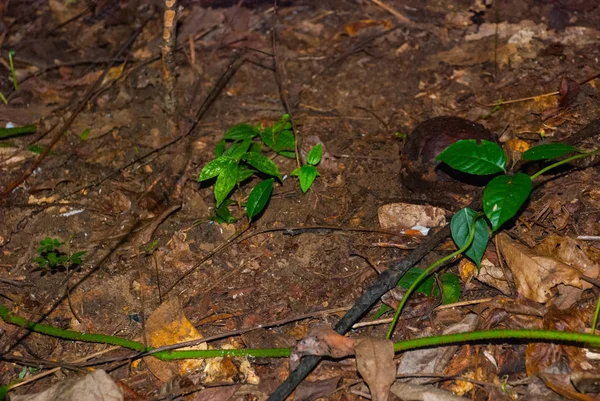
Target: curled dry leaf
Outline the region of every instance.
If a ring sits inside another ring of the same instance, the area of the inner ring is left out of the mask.
[[[339,334],[329,327],[313,327],[307,337],[301,340],[296,346],[290,356],[290,370],[294,370],[297,366],[301,357],[308,355],[329,356],[333,358],[340,358],[354,354],[354,350],[355,340]]]
[[[518,293],[537,302],[544,303],[548,301],[552,295],[552,289],[559,284],[564,284],[579,288],[583,288],[580,278],[581,273],[576,269],[568,265],[550,257],[539,255],[530,249],[511,240],[507,234],[501,233],[497,237],[497,243],[500,250],[513,274]]]
[[[371,338],[358,339],[354,348],[356,353],[357,369],[369,387],[373,401],[387,401],[388,399],[391,385],[394,383],[396,375],[396,366],[394,362],[394,346],[391,340]]]

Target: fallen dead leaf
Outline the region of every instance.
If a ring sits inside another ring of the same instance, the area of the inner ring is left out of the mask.
[[[354,350],[355,340],[341,335],[336,332],[332,329],[328,327],[315,327],[310,330],[309,335],[298,343],[290,356],[290,370],[294,370],[298,364],[301,357],[309,355],[328,356],[335,358],[340,358],[354,354]]]
[[[357,368],[370,390],[373,401],[387,401],[389,397],[391,385],[394,383],[396,375],[396,366],[394,360],[394,346],[392,341],[386,339],[364,338],[356,341],[355,347]]]
[[[149,317],[146,323],[146,330],[148,338],[148,344],[154,348],[166,345],[170,345],[182,342],[200,339],[203,337],[189,321],[184,314],[179,299],[173,296],[159,306]],[[203,360],[187,360],[163,361],[150,356],[143,359],[151,372],[159,379],[164,382],[169,381],[172,377],[181,376],[197,370],[201,368],[203,364]],[[206,350],[208,344],[204,343],[194,347],[183,348],[183,350],[191,349],[200,350]]]
[[[123,401],[123,395],[117,385],[107,373],[103,370],[97,370],[84,376],[59,382],[50,388],[40,393],[23,395],[11,395],[9,400],[16,401]]]
[[[501,233],[497,235],[497,241],[498,247],[513,275],[518,293],[537,302],[545,303],[553,296],[552,289],[559,284],[564,284],[579,288],[583,288],[580,278],[581,273],[576,269],[551,257],[543,256],[536,253],[532,250],[511,240],[507,234]]]

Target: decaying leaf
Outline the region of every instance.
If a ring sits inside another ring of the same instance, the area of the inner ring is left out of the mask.
[[[391,392],[404,401],[464,401],[464,398],[430,385],[425,385],[402,383],[395,383],[391,388]]]
[[[396,366],[394,360],[394,349],[392,340],[370,338],[356,340],[355,350],[356,354],[357,369],[369,387],[373,401],[387,401],[388,399],[391,385],[394,383],[396,375]]]
[[[301,340],[296,346],[290,356],[290,370],[294,370],[298,364],[301,357],[308,355],[329,356],[333,358],[340,358],[354,354],[354,350],[355,340],[341,335],[336,332],[332,329],[328,327],[313,327],[307,337]]]
[[[548,301],[552,295],[552,289],[559,284],[564,284],[579,288],[583,288],[580,278],[581,273],[576,269],[553,258],[539,255],[532,250],[511,240],[507,234],[501,233],[497,237],[498,248],[504,257],[513,275],[518,293],[537,302],[544,303]]]
[[[181,342],[194,340],[203,338],[202,336],[185,316],[178,298],[172,297],[159,306],[149,317],[146,323],[147,340],[150,346],[155,347],[174,344]],[[181,376],[202,368],[203,360],[192,360],[162,361],[151,356],[143,358],[151,372],[159,379],[165,383],[175,376]],[[197,346],[183,349],[206,350],[208,344],[204,343]]]
[[[42,392],[36,394],[18,395],[13,395],[9,398],[13,401],[123,401],[123,395],[117,385],[107,373],[103,370],[97,370],[92,373],[76,378],[63,381]]]

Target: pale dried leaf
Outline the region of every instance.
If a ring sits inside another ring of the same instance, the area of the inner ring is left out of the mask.
[[[404,401],[465,401],[465,398],[458,396],[446,391],[437,388],[433,386],[418,385],[405,383],[395,383],[391,388],[391,392]]]
[[[341,335],[328,327],[316,327],[311,329],[307,337],[301,340],[296,346],[290,356],[290,370],[294,370],[298,364],[301,357],[308,355],[329,356],[333,358],[340,358],[354,354],[354,350],[355,340]]]
[[[511,240],[507,234],[501,233],[497,237],[497,244],[508,265],[514,277],[518,293],[537,302],[544,303],[548,301],[552,295],[552,289],[559,284],[564,284],[579,288],[583,288],[580,279],[581,273],[576,269],[568,265],[550,257],[539,255],[530,249]]]
[[[203,338],[202,336],[185,316],[178,297],[172,297],[159,306],[149,317],[145,326],[149,345],[153,347],[159,347]],[[200,369],[202,365],[202,360],[195,359],[168,361],[162,361],[151,356],[143,358],[150,371],[159,379],[165,383],[175,376],[183,376],[189,373]],[[203,343],[197,346],[184,348],[181,349],[190,349],[203,350],[207,349],[207,344]]]
[[[387,401],[389,396],[390,386],[394,383],[396,375],[396,366],[394,360],[394,350],[392,340],[370,338],[358,339],[355,346],[357,369],[367,384],[370,390],[373,401]]]
[[[36,394],[18,395],[10,396],[10,401],[123,401],[123,396],[118,386],[104,370],[97,370],[84,376],[59,382],[50,388],[42,392]]]

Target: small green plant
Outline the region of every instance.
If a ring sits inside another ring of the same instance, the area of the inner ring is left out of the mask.
[[[311,149],[307,155],[307,164],[303,165],[299,168],[293,170],[290,175],[299,177],[300,186],[302,191],[306,193],[313,183],[316,177],[320,175],[317,170],[316,166],[320,163],[322,156],[322,144],[317,144]]]
[[[437,159],[462,172],[477,175],[491,175],[499,173],[504,173],[493,178],[484,189],[483,202],[483,211],[487,220],[487,224],[481,214],[469,208],[462,209],[453,216],[451,224],[451,230],[454,242],[460,247],[464,245],[470,233],[470,228],[473,223],[475,231],[473,242],[465,254],[479,266],[490,235],[488,222],[491,228],[491,233],[497,232],[504,224],[515,216],[529,197],[532,187],[532,181],[549,170],[577,159],[587,157],[600,151],[600,149],[590,152],[583,152],[570,145],[558,143],[536,146],[523,153],[522,160],[531,161],[546,161],[567,155],[576,152],[577,154],[547,166],[531,176],[519,171],[512,175],[508,175],[506,170],[507,158],[501,147],[495,143],[483,140],[479,144],[474,140],[461,140],[449,146],[437,156]]]
[[[82,258],[86,251],[81,251],[69,254],[60,250],[60,247],[65,244],[65,243],[56,238],[50,238],[48,237],[40,241],[40,246],[37,250],[40,256],[33,259],[33,262],[38,264],[40,270],[53,273],[60,271],[65,271],[68,269],[79,266],[82,262]]]
[[[263,180],[256,185],[249,194],[245,204],[247,214],[249,222],[264,209],[270,197],[275,179],[283,180],[278,167],[269,157],[262,154],[264,145],[267,150],[288,158],[295,158],[295,140],[289,115],[285,114],[282,119],[271,126],[262,129],[259,124],[255,126],[244,124],[235,125],[228,130],[221,141],[217,145],[215,151],[215,158],[204,166],[197,180],[202,182],[216,178],[214,185],[214,194],[216,202],[215,215],[211,218],[217,222],[231,223],[236,221],[227,207],[233,202],[230,198],[235,188],[239,189],[242,183],[255,175],[271,177]],[[320,162],[322,154],[322,145],[317,145],[308,153],[307,164],[291,173],[299,176],[301,188],[305,193],[310,187],[318,174],[315,166]]]
[[[493,178],[484,189],[483,200],[483,213],[467,208],[460,209],[451,220],[451,235],[459,249],[451,254],[433,263],[412,283],[399,305],[386,337],[390,338],[403,307],[410,294],[417,289],[421,282],[443,263],[463,253],[479,267],[490,237],[517,214],[531,193],[533,180],[548,171],[559,166],[600,152],[600,148],[591,152],[583,152],[570,145],[557,143],[536,146],[523,153],[522,158],[527,161],[547,161],[573,153],[577,154],[560,161],[550,164],[531,176],[521,172],[509,175],[506,170],[507,158],[502,148],[493,142],[482,140],[478,143],[474,140],[460,140],[449,146],[438,155],[436,159],[459,171],[475,175],[492,175],[504,173]]]

